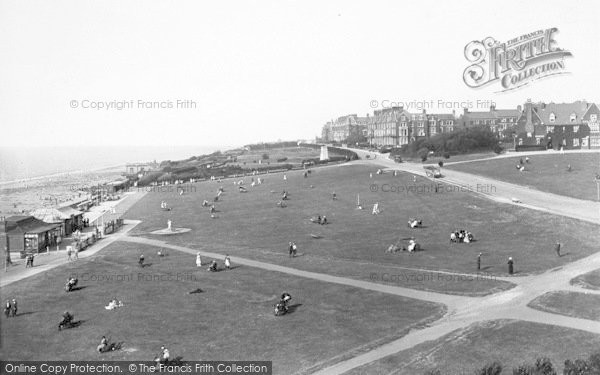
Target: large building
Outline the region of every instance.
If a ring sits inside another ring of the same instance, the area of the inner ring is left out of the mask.
[[[340,117],[333,121],[328,122],[323,129],[322,137],[325,142],[336,142],[343,143],[351,136],[365,135],[367,126],[368,117],[360,117],[355,114],[352,114]]]
[[[397,107],[392,107],[374,111],[374,115],[370,117],[367,126],[367,136],[368,140],[372,146],[401,146],[410,142],[412,115],[401,106]]]
[[[489,111],[483,111],[471,112],[466,107],[459,121],[460,126],[463,128],[484,126],[490,128],[491,131],[502,137],[504,131],[515,127],[522,112],[520,106],[515,109],[496,109],[494,105],[491,105]]]
[[[596,104],[583,101],[578,101],[571,103],[534,103],[529,99],[525,104],[523,113],[518,120],[518,126],[517,139],[518,145],[543,145],[548,148],[561,149],[600,148],[600,110]]]

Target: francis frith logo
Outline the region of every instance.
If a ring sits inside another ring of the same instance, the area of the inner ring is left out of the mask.
[[[464,54],[466,59],[472,64],[467,67],[463,74],[463,79],[466,85],[473,88],[479,88],[498,81],[501,86],[500,92],[520,88],[538,79],[566,73],[564,59],[573,55],[569,51],[559,48],[555,39],[558,28],[550,28],[545,30],[539,30],[512,39],[506,42],[502,43],[491,37],[486,38],[480,41],[473,41],[465,46]]]

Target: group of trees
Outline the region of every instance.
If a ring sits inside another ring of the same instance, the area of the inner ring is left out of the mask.
[[[600,353],[590,355],[587,359],[566,360],[564,364],[563,375],[600,375]],[[558,373],[550,359],[545,358],[539,358],[532,364],[524,364],[512,369],[512,375],[557,375]],[[474,371],[474,375],[495,375],[508,374],[509,372],[503,372],[503,367],[500,362],[494,361],[481,368]],[[443,373],[439,370],[434,370],[426,372],[426,375],[442,375]]]
[[[499,143],[497,136],[488,128],[467,128],[448,133],[442,133],[429,138],[418,139],[406,145],[402,146],[398,153],[399,154],[410,157],[420,157],[423,161],[427,160],[427,155],[431,152],[437,155],[441,155],[461,154],[473,152],[478,152],[493,151],[500,154],[503,150]]]

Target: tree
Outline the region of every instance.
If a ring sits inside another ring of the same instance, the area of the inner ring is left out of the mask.
[[[534,365],[522,365],[517,368],[513,369],[513,375],[558,375],[552,364],[549,358],[538,358]]]
[[[500,375],[502,371],[502,365],[498,362],[495,361],[485,366],[477,371],[476,372],[477,375]]]

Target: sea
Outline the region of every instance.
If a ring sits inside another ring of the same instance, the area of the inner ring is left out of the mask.
[[[234,147],[222,146],[74,146],[52,147],[0,147],[0,184],[2,185],[55,176],[67,173],[95,171],[110,168],[124,168],[125,164],[135,162],[145,162],[171,160],[179,160],[210,153],[219,150],[224,151]]]

